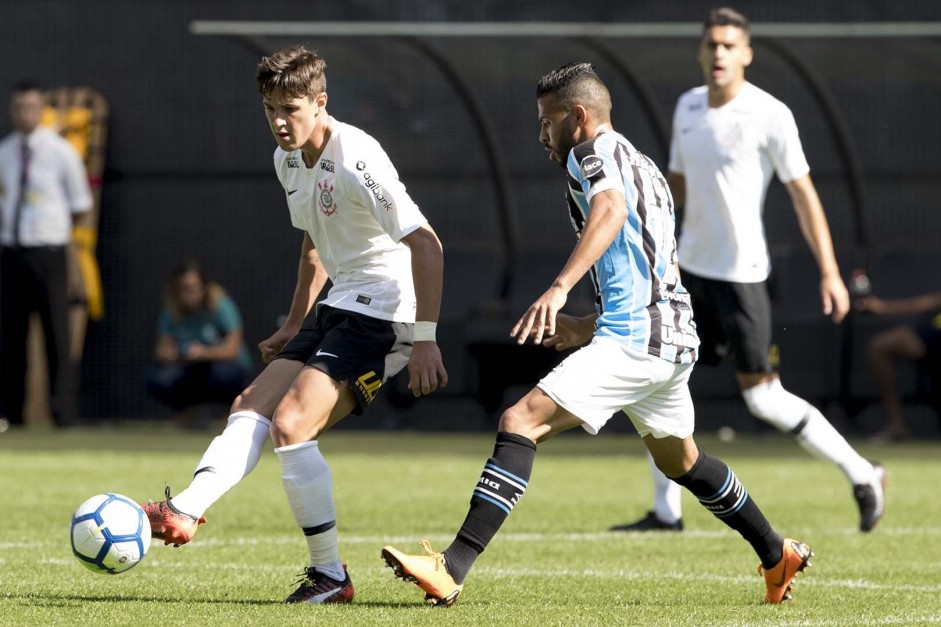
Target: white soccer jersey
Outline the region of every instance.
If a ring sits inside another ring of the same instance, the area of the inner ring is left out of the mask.
[[[428,222],[409,196],[389,158],[376,140],[361,130],[347,124],[334,121],[332,133],[318,162],[311,168],[306,167],[300,150],[288,153],[277,147],[274,154],[274,166],[284,188],[293,226],[308,232],[333,285],[323,303],[341,309],[358,312],[375,318],[399,322],[414,322],[416,305],[409,248],[399,240]]]
[[[746,82],[739,94],[722,107],[709,108],[705,86],[695,88],[683,94],[678,101],[674,115],[669,170],[684,175],[686,186],[685,210],[678,246],[679,263],[684,269],[706,278],[743,283],[761,282],[770,274],[770,258],[762,220],[765,196],[773,171],[784,184],[809,173],[793,115],[786,105],[758,87]]]

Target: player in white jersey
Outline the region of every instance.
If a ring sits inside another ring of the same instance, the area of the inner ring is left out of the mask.
[[[535,301],[510,332],[521,345],[531,336],[535,342],[562,349],[582,346],[540,381],[534,389],[501,416],[493,455],[486,463],[472,495],[469,513],[451,545],[441,553],[434,553],[426,541],[422,543],[428,555],[414,556],[386,545],[381,555],[396,575],[419,585],[430,603],[449,607],[461,593],[466,575],[524,493],[529,482],[538,443],[575,426],[595,434],[615,412],[623,411],[630,418],[660,468],[699,498],[714,515],[741,534],[753,547],[765,572],[766,602],[777,603],[787,599],[795,574],[806,567],[812,552],[805,544],[778,536],[728,466],[700,451],[693,440],[694,412],[687,384],[698,344],[689,301],[676,267],[673,202],[664,178],[650,159],[640,153],[610,125],[611,98],[607,89],[588,62],[566,65],[542,78],[537,87],[540,139],[552,158],[567,170],[569,211],[579,239],[566,265],[548,290]],[[596,314],[577,319],[560,313],[569,291],[586,272],[590,272],[600,301]]]
[[[784,389],[769,359],[772,337],[771,306],[765,282],[771,269],[762,220],[765,194],[774,171],[787,189],[805,237],[821,271],[820,291],[824,313],[839,323],[848,311],[850,301],[836,262],[826,217],[812,182],[793,116],[785,104],[745,80],[745,69],[752,61],[747,18],[730,8],[713,9],[705,23],[698,57],[707,83],[681,95],[675,111],[668,180],[677,203],[685,203],[678,253],[684,281],[691,294],[702,344],[700,362],[716,364],[720,358],[718,348],[727,345],[736,362],[738,384],[750,413],[786,433],[793,434],[804,449],[839,466],[851,483],[860,514],[860,529],[868,533],[883,516],[885,469],[861,457],[814,406]],[[680,490],[651,464],[655,487],[654,509],[635,523],[611,527],[621,531],[682,530]]]
[[[362,414],[385,381],[407,365],[410,390],[418,397],[448,383],[435,335],[442,290],[443,255],[438,238],[401,183],[390,160],[377,142],[363,131],[338,121],[327,114],[326,63],[315,53],[296,46],[263,58],[256,73],[268,122],[277,142],[273,163],[285,192],[293,225],[304,231],[296,288],[285,324],[259,346],[267,367],[234,402],[226,429],[207,447],[188,488],[175,497],[145,505],[155,537],[178,546],[191,540],[209,507],[253,469],[270,434],[282,467],[282,481],[294,518],[306,537],[310,561],[287,603],[346,603],[353,598],[353,587],[339,556],[331,471],[317,445],[320,435],[351,413]],[[327,278],[334,282],[326,298],[313,305]]]

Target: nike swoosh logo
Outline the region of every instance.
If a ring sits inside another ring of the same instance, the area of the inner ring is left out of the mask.
[[[293,194],[299,190],[295,189],[287,192],[287,193],[289,196]]]
[[[315,355],[318,356],[325,356],[338,357],[338,355],[323,351],[318,349],[318,350]]]
[[[334,588],[334,589],[305,599],[304,603],[321,603],[326,599],[340,592],[342,588]]]

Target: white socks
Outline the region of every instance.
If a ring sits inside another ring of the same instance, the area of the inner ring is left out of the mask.
[[[654,483],[654,502],[653,511],[657,518],[662,522],[671,524],[675,523],[681,518],[682,512],[681,503],[682,487],[667,477],[657,467],[652,457],[648,452],[647,456]]]
[[[782,431],[794,434],[802,447],[817,458],[829,461],[840,467],[853,484],[869,484],[873,477],[873,468],[870,462],[861,457],[814,406],[784,389],[779,379],[774,379],[770,382],[757,385],[742,392],[743,398],[752,414]]]
[[[241,411],[231,415],[224,431],[211,442],[197,466],[193,479],[188,488],[172,498],[173,505],[179,510],[196,518],[201,517],[207,509],[254,469],[258,462],[263,447],[269,436],[270,421],[258,413],[247,411]]]
[[[310,565],[336,580],[344,580],[345,576],[339,555],[331,471],[319,449],[318,442],[312,441],[275,448],[282,467],[282,481],[288,501],[296,522],[304,532],[310,553]]]

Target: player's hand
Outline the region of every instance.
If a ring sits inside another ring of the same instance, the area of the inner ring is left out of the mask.
[[[854,303],[854,309],[861,312],[865,312],[877,314],[883,314],[887,311],[886,302],[882,299],[873,295],[868,295],[858,298]]]
[[[850,307],[849,293],[845,285],[839,275],[835,274],[828,276],[824,276],[821,280],[820,288],[824,315],[830,316],[835,323],[840,323],[849,311]]]
[[[545,336],[552,336],[556,334],[556,320],[557,314],[567,301],[567,292],[560,287],[552,286],[542,296],[533,303],[512,329],[510,333],[511,337],[515,337],[520,345],[524,344],[527,337],[532,336],[534,344],[541,344]]]
[[[548,337],[542,342],[543,346],[561,351],[583,345],[589,341],[593,334],[594,326],[592,317],[576,317],[566,314],[558,313],[556,317],[556,333]]]
[[[414,343],[412,353],[407,368],[409,375],[408,388],[416,398],[433,392],[439,388],[445,388],[448,382],[448,376],[444,367],[439,347],[435,341],[419,341]]]
[[[297,329],[282,327],[272,335],[258,344],[258,348],[261,354],[261,358],[265,364],[269,364],[287,342],[291,340],[297,333]]]
[[[196,362],[204,359],[206,355],[206,346],[197,342],[192,342],[187,345],[183,352],[183,357],[186,362]]]

